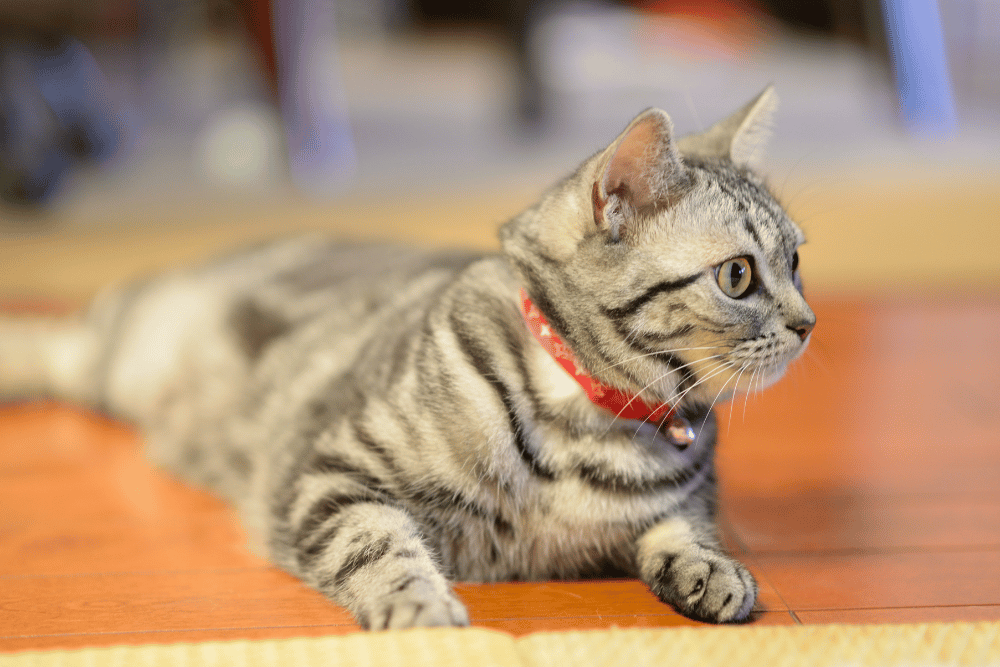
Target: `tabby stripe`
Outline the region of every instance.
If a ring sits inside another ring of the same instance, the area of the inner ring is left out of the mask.
[[[706,466],[706,456],[688,467],[665,476],[651,479],[636,479],[623,476],[618,473],[611,473],[590,465],[581,465],[577,470],[582,480],[592,487],[605,492],[631,494],[646,494],[683,486],[692,480]]]
[[[415,582],[422,578],[415,575],[403,575],[402,577],[394,582],[390,591],[390,594],[398,593],[403,591]]]
[[[531,382],[531,378],[524,353],[523,342],[525,336],[530,335],[525,327],[520,326],[522,322],[519,318],[516,332],[512,330],[510,320],[505,320],[497,323],[504,336],[507,348],[511,351],[518,375],[523,381],[523,394],[529,402],[531,411],[537,421],[544,421],[556,424],[564,430],[569,430],[573,438],[582,437],[574,423],[563,414],[557,411],[551,411],[543,404]]]
[[[286,451],[293,455],[283,463],[286,473],[277,488],[272,506],[274,514],[281,522],[288,520],[298,492],[296,482],[309,461],[319,455],[314,450],[315,442],[324,435],[330,432],[336,420],[360,408],[363,403],[362,398],[350,377],[345,375],[339,375],[330,380],[318,398],[313,399],[303,406],[297,421],[299,427],[294,439],[286,445]]]
[[[440,488],[426,488],[415,490],[409,494],[410,499],[422,505],[429,505],[438,509],[447,510],[458,508],[478,518],[486,520],[492,523],[497,533],[509,536],[513,534],[514,529],[512,524],[502,517],[489,511],[457,491]]]
[[[743,195],[745,194],[745,190],[740,190],[740,195],[732,188],[730,183],[725,183],[720,179],[715,181],[720,190],[739,205],[742,205],[744,209],[747,208],[745,203],[746,199]]]
[[[397,468],[394,459],[387,448],[376,440],[362,425],[355,421],[351,421],[351,426],[354,438],[363,447],[378,457],[387,470],[396,472]]]
[[[243,451],[232,449],[227,454],[227,461],[230,468],[241,480],[249,480],[253,472],[253,463],[250,457]],[[196,452],[199,450],[192,450]]]
[[[341,474],[362,485],[372,489],[379,489],[383,486],[383,482],[366,471],[359,468],[342,457],[336,454],[324,453],[316,453],[309,462],[305,472],[309,473],[332,474]]]
[[[616,360],[605,353],[601,337],[590,322],[585,321],[580,322],[579,331],[570,332],[569,326],[553,302],[548,296],[545,290],[540,287],[542,284],[533,268],[529,264],[519,263],[518,265],[526,279],[525,289],[534,304],[544,316],[556,334],[573,350],[582,358],[580,341],[575,337],[577,333],[584,337],[590,346],[589,354],[599,357],[602,366],[616,366]],[[622,368],[618,371],[627,376],[630,381],[634,382],[638,380],[626,369]]]
[[[620,307],[604,309],[604,314],[613,319],[619,319],[627,317],[633,314],[644,305],[660,294],[674,292],[684,288],[698,280],[702,274],[698,273],[675,280],[661,282],[650,287],[642,294]]]
[[[758,248],[763,249],[764,247],[755,225],[752,223],[749,214],[743,218],[743,223],[746,230],[751,236],[758,247]]]
[[[680,393],[683,387],[688,386],[696,379],[694,373],[691,369],[690,365],[684,363],[682,360],[672,353],[652,348],[634,339],[630,339],[627,343],[630,347],[645,355],[658,360],[668,366],[671,372],[679,373],[681,378],[676,391]]]
[[[303,570],[310,568],[321,554],[327,549],[334,540],[343,526],[338,522],[321,533],[307,546],[304,547],[300,546],[297,552],[297,559],[300,566]]]
[[[332,582],[333,586],[339,588],[360,569],[375,564],[387,555],[391,546],[391,536],[385,536],[373,544],[369,544],[349,554],[345,561],[334,576]],[[326,584],[324,588],[328,586],[330,582],[322,582]]]
[[[349,506],[364,503],[384,503],[384,499],[381,495],[373,491],[363,491],[354,493],[339,491],[333,491],[322,497],[310,507],[304,518],[300,521],[295,540],[296,544],[302,544],[315,531],[329,519]]]
[[[526,279],[525,288],[530,298],[559,336],[572,347],[574,342],[569,336],[569,327],[557,308],[548,296],[546,291],[542,286],[543,282],[539,279],[534,267],[522,262],[518,262],[518,267]]]
[[[690,316],[700,323],[702,329],[716,333],[724,333],[729,330],[725,322],[721,322],[704,316],[698,313],[690,312]]]
[[[395,607],[391,604],[387,609],[385,618],[382,625],[382,629],[385,630],[389,628],[394,611]]]
[[[287,463],[286,471],[281,481],[277,486],[272,505],[273,514],[282,524],[290,519],[291,511],[299,492],[297,481],[300,476],[300,469],[307,457],[313,453],[312,445],[315,434],[303,432],[293,439],[287,448],[292,457]]]
[[[484,380],[488,382],[496,392],[506,411],[510,430],[513,435],[513,444],[520,457],[534,475],[550,481],[555,479],[556,475],[539,461],[528,445],[524,426],[515,408],[510,388],[499,377],[499,373],[491,364],[489,354],[480,347],[479,341],[471,336],[465,331],[457,313],[453,311],[450,316],[450,323],[460,349],[468,361]]]
[[[696,326],[690,323],[686,323],[668,332],[663,333],[657,332],[640,332],[640,335],[647,339],[663,342],[668,342],[680,337],[688,335],[696,330]]]
[[[678,556],[672,553],[665,556],[660,569],[659,574],[656,578],[661,581],[665,579],[669,576],[669,571]]]
[[[287,334],[292,328],[291,323],[266,309],[250,298],[239,301],[230,311],[227,320],[228,325],[246,358],[252,363],[259,361],[265,350],[277,339]]]
[[[623,324],[616,322],[615,327],[616,331],[623,340],[628,339],[641,339],[647,342],[656,343],[669,343],[682,336],[692,333],[696,328],[693,324],[687,323],[667,332],[651,331],[645,331],[633,332],[628,330]]]
[[[393,388],[400,383],[404,381],[408,367],[411,361],[412,356],[411,352],[410,339],[406,338],[407,339],[395,341],[395,344],[391,345],[388,350],[381,354],[389,357],[389,365],[386,376],[391,381],[395,380]],[[403,314],[397,311],[396,317],[402,318]]]

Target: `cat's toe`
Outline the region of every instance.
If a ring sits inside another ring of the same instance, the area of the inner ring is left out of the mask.
[[[698,547],[684,553],[666,556],[651,589],[663,601],[674,607],[681,613],[695,620],[714,623],[737,622],[747,619],[757,598],[757,585],[753,577],[742,564],[719,552]]]
[[[371,620],[370,627],[374,630],[385,630],[421,627],[464,627],[469,625],[469,618],[465,607],[450,591],[443,595],[437,592],[414,590],[404,592],[389,596]]]

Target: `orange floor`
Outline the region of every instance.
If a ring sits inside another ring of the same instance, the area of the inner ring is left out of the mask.
[[[780,384],[760,396],[722,407],[723,522],[729,544],[751,568],[762,585],[757,624],[1000,619],[1000,351],[1000,302],[971,298],[948,300],[873,301],[826,299],[815,304],[820,321],[809,352]],[[130,428],[62,405],[0,407],[0,650],[332,634],[357,631],[347,614],[292,578],[248,554],[230,510],[209,495],[184,486],[149,468],[139,455],[140,441]],[[658,602],[636,581],[459,585],[474,624],[521,634],[539,630],[691,624]]]

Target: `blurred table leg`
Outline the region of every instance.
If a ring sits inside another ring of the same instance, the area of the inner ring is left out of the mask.
[[[939,9],[936,0],[883,0],[882,4],[891,56],[896,75],[900,109],[904,122],[910,130],[920,134],[945,135],[952,133],[956,127],[956,116]]]

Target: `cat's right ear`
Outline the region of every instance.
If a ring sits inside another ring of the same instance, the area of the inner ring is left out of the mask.
[[[686,155],[697,155],[714,158],[727,158],[739,167],[755,167],[760,159],[763,147],[766,143],[778,104],[778,99],[773,85],[769,85],[756,97],[736,112],[720,121],[704,132],[684,137],[678,141],[679,150]]]
[[[668,115],[660,109],[648,109],[635,118],[616,140],[602,154],[600,170],[592,188],[592,197],[594,220],[598,227],[608,232],[617,241],[639,214],[667,205],[683,181],[684,169],[674,143],[672,123]]]

